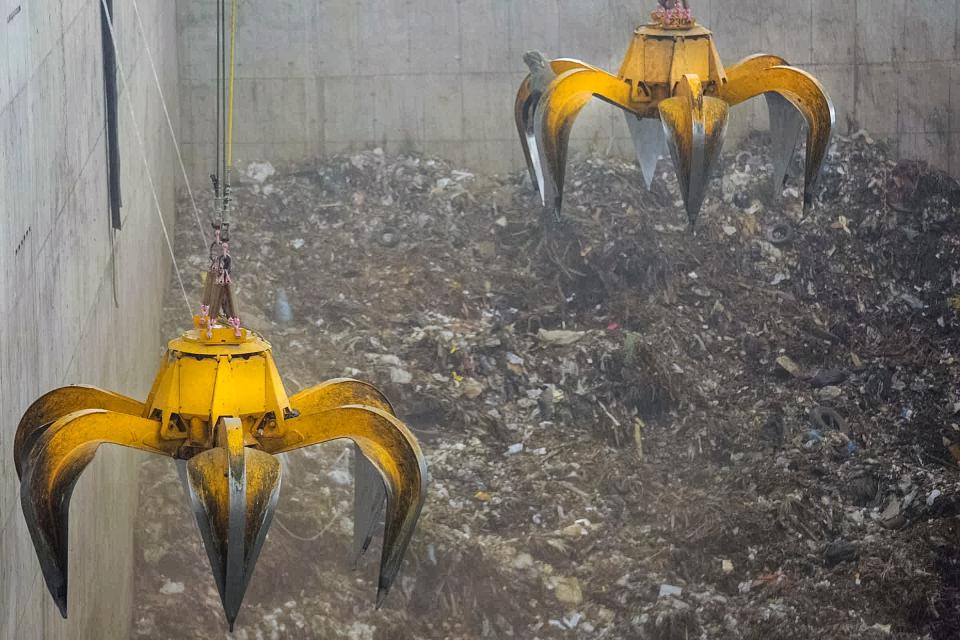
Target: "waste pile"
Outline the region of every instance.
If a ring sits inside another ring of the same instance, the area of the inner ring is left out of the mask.
[[[860,132],[833,140],[813,208],[802,211],[802,177],[773,186],[766,141],[753,137],[724,156],[695,229],[687,229],[673,171],[662,161],[651,192],[633,163],[607,158],[585,158],[569,168],[563,221],[544,216],[526,176],[481,177],[434,159],[370,151],[331,157],[278,171],[266,163],[251,164],[240,180],[231,244],[237,293],[243,322],[270,341],[290,393],[309,381],[348,375],[382,387],[423,443],[431,476],[430,494],[400,578],[382,610],[374,610],[377,549],[354,567],[349,559],[353,483],[346,442],[287,457],[278,519],[264,548],[233,638],[258,638],[651,638],[954,638],[960,634],[960,386],[960,216],[960,184],[922,163],[894,163],[886,146]],[[224,634],[217,594],[174,471],[150,460],[143,467],[139,540],[136,637],[207,638]],[[183,273],[200,273],[206,255],[184,202],[175,240]],[[175,285],[166,303],[166,333],[173,336],[190,322]],[[200,282],[187,282],[189,293],[198,300]]]

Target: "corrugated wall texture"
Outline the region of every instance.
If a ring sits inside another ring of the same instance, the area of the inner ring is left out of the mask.
[[[12,462],[12,442],[20,415],[39,394],[64,384],[85,382],[135,396],[145,396],[161,352],[158,312],[170,264],[123,95],[120,125],[124,227],[115,234],[111,231],[107,194],[103,83],[99,0],[0,0],[0,318],[0,556],[0,640],[128,638],[132,614],[132,517],[136,510],[138,454],[104,446],[77,486],[71,508],[69,620],[63,621],[46,590],[18,502],[18,486]],[[158,187],[168,224],[173,224],[174,158],[130,0],[116,0],[116,20],[138,124],[144,132],[151,171]],[[139,0],[149,43],[157,58],[162,83],[177,107],[176,23],[173,3]]]
[[[489,171],[515,170],[522,166],[512,120],[512,99],[525,70],[520,55],[535,47],[554,57],[576,57],[616,72],[635,25],[645,21],[655,0],[275,0],[268,3],[243,2],[240,19],[237,152],[241,159],[297,160],[316,155],[379,145],[390,151],[413,149],[436,154],[473,168]],[[841,132],[854,123],[893,143],[903,156],[922,158],[960,175],[960,3],[956,0],[691,0],[697,19],[715,31],[721,55],[728,65],[753,52],[775,52],[818,75],[834,98]],[[177,0],[180,27],[183,130],[194,175],[205,176],[213,153],[213,0]],[[605,105],[588,106],[574,129],[573,150],[629,152],[621,114]],[[766,126],[765,112],[754,105],[735,108],[731,129],[734,137],[753,126]]]

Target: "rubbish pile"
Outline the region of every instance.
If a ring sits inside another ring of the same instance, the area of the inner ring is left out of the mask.
[[[960,473],[960,342],[957,331],[960,302],[960,185],[923,165],[892,162],[885,146],[860,133],[834,139],[813,209],[801,210],[801,178],[788,178],[776,200],[763,138],[752,138],[724,157],[695,231],[687,229],[675,177],[664,161],[649,193],[634,163],[595,157],[571,164],[562,223],[543,215],[525,175],[486,179],[433,159],[368,151],[278,171],[264,163],[252,165],[238,188],[231,246],[237,295],[243,322],[270,341],[290,393],[309,381],[349,375],[381,386],[422,441],[431,474],[430,494],[398,583],[381,612],[374,609],[376,550],[352,572],[350,549],[352,482],[346,443],[287,457],[281,505],[238,620],[237,638],[759,638],[953,638],[960,632]],[[137,637],[206,638],[222,633],[219,600],[174,471],[150,460],[143,471],[139,549]],[[185,206],[177,232],[181,271],[198,274],[206,256]],[[168,296],[165,331],[172,336],[189,322],[176,286]],[[175,613],[186,601],[202,608],[185,626]],[[199,282],[189,282],[188,293],[198,300]]]

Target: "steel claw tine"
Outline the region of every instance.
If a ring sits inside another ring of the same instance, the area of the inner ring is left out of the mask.
[[[544,184],[544,177],[539,148],[534,130],[534,118],[542,96],[552,81],[556,76],[572,69],[593,68],[581,61],[567,58],[549,60],[539,51],[530,51],[524,54],[524,60],[531,71],[520,85],[515,101],[515,120],[525,161],[531,181],[543,200]]]
[[[383,480],[377,470],[363,454],[359,446],[355,445],[352,465],[355,482],[354,510],[353,559],[355,565],[368,547],[383,513],[386,496]],[[304,415],[315,413],[346,405],[360,405],[378,408],[395,415],[395,411],[388,399],[371,384],[348,378],[330,380],[300,392],[290,398],[291,404]]]
[[[674,96],[661,102],[659,108],[664,131],[676,171],[689,222],[693,226],[699,214],[711,172],[715,166],[721,152],[728,111],[727,104],[718,99],[704,96],[699,79],[694,75],[685,75],[678,84],[678,88]]]
[[[583,66],[571,68],[559,74],[549,85],[539,102],[534,119],[534,131],[544,180],[542,194],[545,207],[552,210],[558,219],[562,208],[563,189],[570,133],[576,118],[587,103],[595,96],[618,107],[630,111],[629,85],[609,73],[592,67]]]
[[[774,92],[782,96],[801,114],[807,125],[804,192],[804,208],[812,203],[817,182],[829,145],[836,117],[833,103],[820,82],[806,71],[786,65],[782,57],[759,54],[747,58],[727,69],[728,82],[719,89],[719,97],[733,106],[758,95]]]
[[[238,418],[222,418],[218,426],[220,446],[196,455],[186,463],[187,479],[195,515],[220,595],[229,627],[232,632],[246,590],[275,511],[281,480],[281,466],[272,455],[244,446],[243,426]]]
[[[629,112],[624,113],[632,139],[638,163],[645,181],[646,188],[650,190],[654,178],[659,157],[666,151],[666,146],[663,126],[657,119],[649,118],[641,118]]]
[[[774,92],[769,92],[764,95],[768,106],[773,163],[773,194],[775,198],[779,197],[785,180],[789,172],[790,166],[800,140],[804,122],[803,116],[788,100],[778,93]]]
[[[533,118],[542,93],[531,91],[531,74],[521,84],[515,100],[515,121],[525,161],[532,184],[542,198],[543,190],[543,177],[540,162],[540,157],[533,131]]]
[[[381,519],[387,496],[383,479],[375,466],[367,459],[359,445],[354,445],[353,465],[355,486],[354,510],[353,560],[356,567],[360,558],[366,551],[374,535],[375,530]]]

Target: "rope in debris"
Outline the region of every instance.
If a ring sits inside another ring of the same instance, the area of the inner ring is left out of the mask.
[[[164,95],[152,54],[147,38],[137,0],[133,0],[132,4],[144,48],[158,93],[170,136],[173,144],[184,181],[203,242],[203,250],[207,249],[208,241],[201,220],[201,216],[185,166],[180,145],[177,139],[169,112],[168,105]]]
[[[117,71],[123,84],[123,90],[131,117],[132,126],[144,166],[155,208],[171,258],[183,298],[189,314],[192,314],[192,307],[189,301],[170,238],[164,219],[162,209],[150,168],[145,146],[140,129],[137,123],[136,112],[134,108],[121,57],[117,45],[117,41],[112,17],[105,0],[100,0],[111,37],[111,43],[117,66]]]

